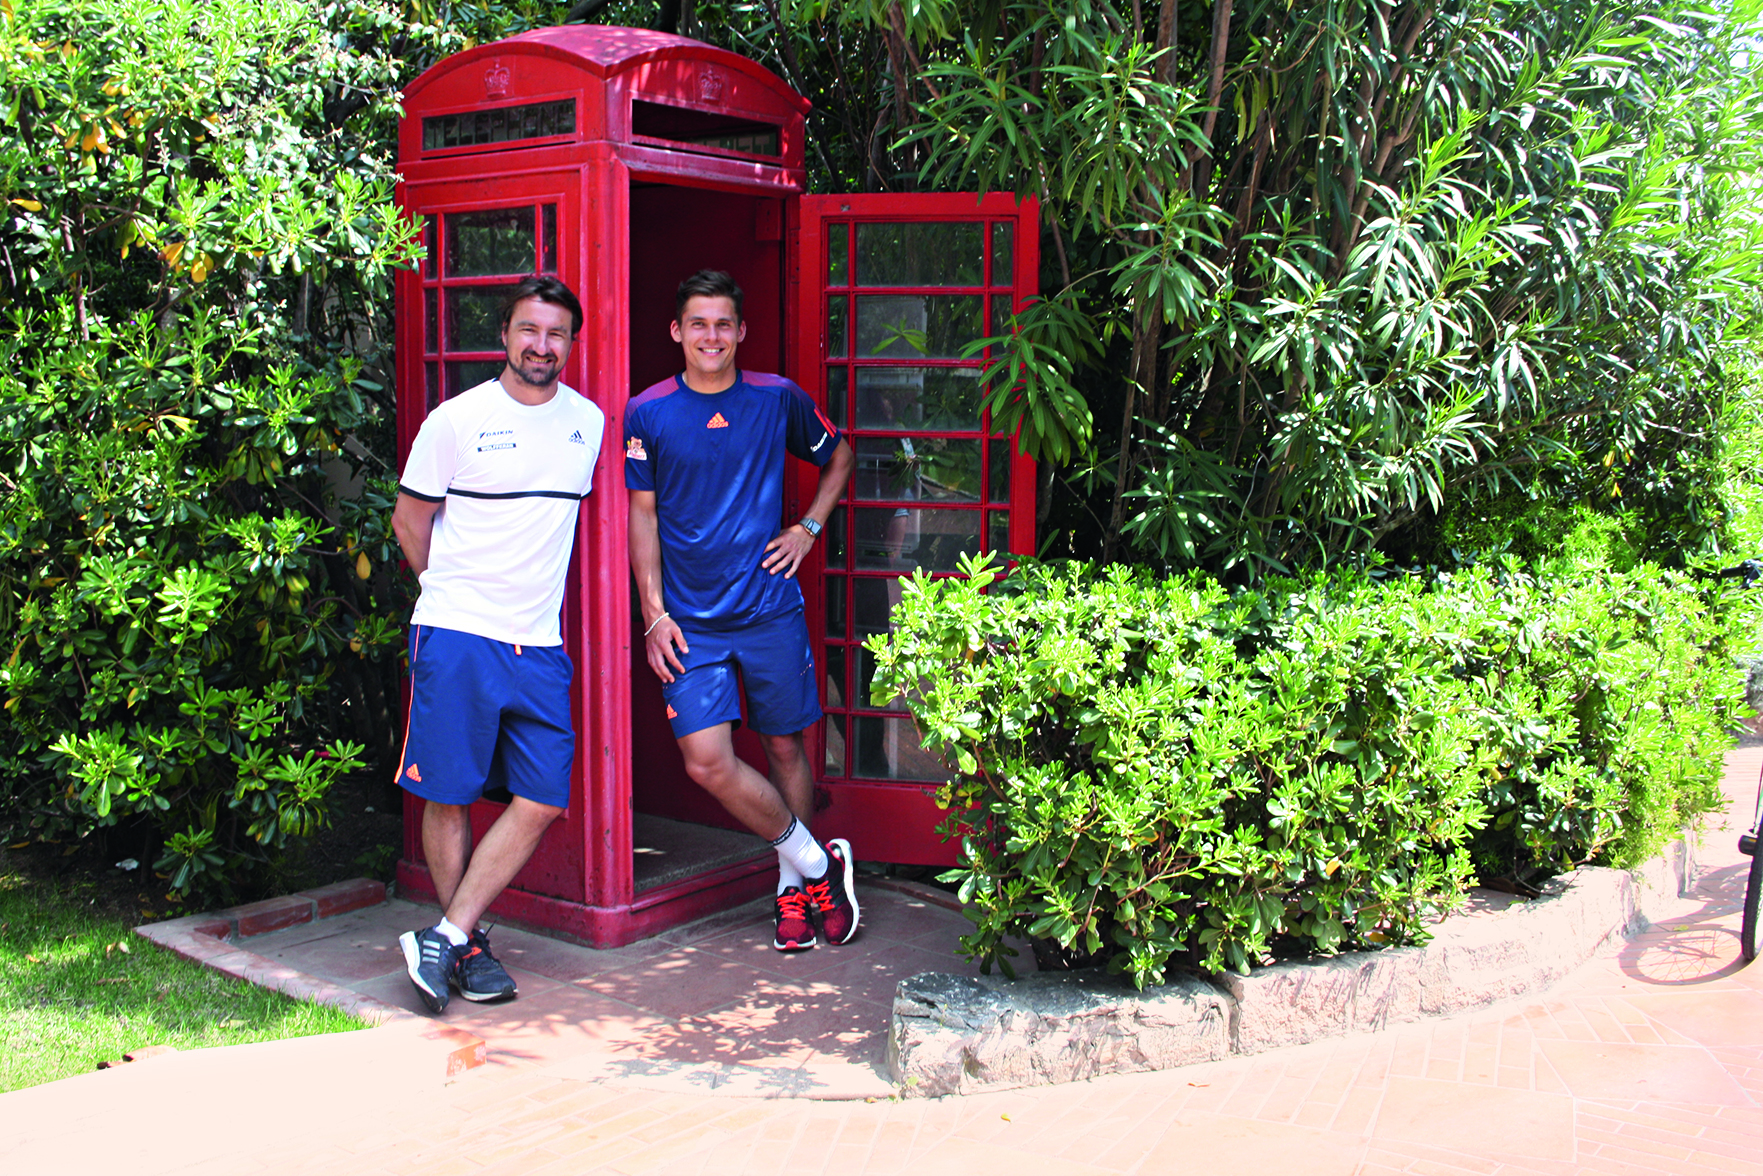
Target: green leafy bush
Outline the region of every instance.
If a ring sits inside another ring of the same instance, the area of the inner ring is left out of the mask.
[[[1422,940],[1429,920],[1455,905],[1475,875],[1563,869],[1598,858],[1627,864],[1651,852],[1684,821],[1717,805],[1728,678],[1718,617],[1698,587],[1647,567],[1629,573],[1563,565],[1541,575],[1479,569],[1430,581],[1340,574],[1234,592],[1197,573],[1162,580],[1126,567],[1024,565],[1002,581],[982,562],[964,578],[907,580],[891,634],[873,637],[875,703],[903,696],[925,739],[955,770],[940,799],[954,811],[942,831],[961,840],[960,894],[977,926],[963,949],[1008,969],[1007,937],[1042,938],[1129,975],[1137,985],[1160,982],[1173,959],[1241,971],[1279,951],[1324,951]]]
[[[414,231],[394,209],[391,134],[406,64],[382,49],[393,38],[414,56],[440,36],[363,2],[321,6],[305,0],[46,0],[0,12],[0,456],[0,822],[14,835],[79,836],[123,821],[142,826],[164,850],[151,859],[173,892],[210,899],[251,896],[272,883],[278,858],[326,822],[331,784],[393,748],[403,587],[393,572],[389,315],[391,270],[415,259]]]

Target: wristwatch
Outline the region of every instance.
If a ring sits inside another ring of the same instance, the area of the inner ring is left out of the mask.
[[[809,516],[805,516],[797,523],[813,538],[818,538],[823,528],[822,524]]]

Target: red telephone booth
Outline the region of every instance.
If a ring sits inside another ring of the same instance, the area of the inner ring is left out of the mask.
[[[427,259],[396,284],[400,465],[428,409],[501,371],[498,299],[522,274],[556,273],[580,295],[588,317],[563,379],[603,408],[608,422],[593,494],[582,508],[564,615],[565,642],[577,668],[573,700],[579,747],[570,807],[493,911],[600,946],[615,946],[770,891],[776,857],[686,777],[643,646],[628,568],[621,435],[628,397],[682,366],[668,331],[678,281],[699,268],[727,269],[745,289],[743,367],[784,372],[818,399],[856,448],[857,471],[802,577],[828,719],[809,739],[819,771],[817,834],[848,837],[862,860],[930,864],[954,861],[932,828],[942,817],[929,794],[942,774],[903,713],[870,707],[865,637],[886,630],[901,571],[949,572],[967,551],[1034,551],[1033,465],[983,426],[977,377],[986,360],[959,355],[1036,290],[1038,209],[1004,194],[804,196],[804,99],[756,63],[697,41],[643,30],[566,25],[455,54],[408,87],[400,141],[400,206],[422,222]],[[408,798],[400,884],[409,894],[434,894],[421,854],[417,808]],[[813,493],[819,471],[794,462],[789,518],[799,517]],[[481,835],[502,807],[493,796],[474,806],[474,828]],[[758,739],[742,731],[736,746],[763,771]]]

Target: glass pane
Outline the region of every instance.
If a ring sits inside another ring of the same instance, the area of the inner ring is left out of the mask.
[[[856,428],[892,429],[978,430],[980,423],[979,405],[983,396],[977,368],[864,367],[856,369]]]
[[[848,400],[848,369],[843,366],[829,366],[826,370],[826,395],[828,415],[833,424],[842,430],[846,429],[846,412]]]
[[[1010,478],[1014,445],[1010,438],[995,437],[990,440],[988,501],[1006,503],[1010,501]]]
[[[992,258],[991,281],[994,286],[1004,286],[1011,285],[1013,280],[1013,261],[1012,257],[1013,223],[1005,221],[993,222],[991,231],[992,237]]]
[[[476,351],[502,351],[500,313],[501,303],[513,285],[450,287],[446,292],[446,333],[445,350],[451,352]]]
[[[935,755],[922,747],[919,734],[909,717],[858,716],[853,719],[854,776],[875,779],[909,779],[941,782],[949,777],[948,770]]]
[[[897,575],[882,578],[857,578],[853,580],[855,600],[854,617],[856,624],[855,636],[860,639],[890,631],[890,616],[892,607],[900,601],[904,590]]]
[[[557,208],[555,204],[547,204],[542,207],[541,263],[541,273],[557,273]]]
[[[827,286],[839,287],[848,285],[848,255],[849,251],[848,232],[848,224],[832,224],[827,226],[828,264]]]
[[[831,777],[842,777],[846,774],[845,761],[845,732],[846,716],[839,714],[828,714],[823,727],[825,742],[825,773]]]
[[[434,354],[440,350],[439,316],[439,293],[437,289],[430,288],[424,291],[425,314],[424,353]]]
[[[846,581],[842,576],[826,576],[825,581],[824,597],[827,622],[827,637],[837,640],[847,637],[846,622],[847,618]],[[839,512],[835,512],[834,517],[838,517]]]
[[[981,547],[979,512],[949,509],[910,509],[900,518],[895,507],[857,508],[854,521],[856,565],[861,570],[910,572],[918,567],[930,572],[953,572],[961,555],[977,553]]]
[[[845,700],[845,681],[846,649],[842,646],[828,645],[824,650],[825,668],[825,707],[833,709],[842,709],[848,705]]]
[[[535,258],[533,235],[535,208],[527,207],[447,214],[446,219],[446,275],[450,277],[501,274],[524,274],[532,271]]]
[[[983,334],[983,298],[976,295],[882,295],[857,298],[856,356],[867,358],[959,358],[961,348]]]
[[[904,711],[903,700],[897,695],[881,704],[874,703],[871,693],[871,686],[876,668],[874,655],[862,647],[856,647],[856,662],[858,679],[855,688],[855,697],[859,706],[896,711]]]
[[[425,218],[423,233],[423,240],[425,252],[423,275],[428,278],[435,278],[438,261],[437,234],[435,217]]]
[[[868,286],[971,286],[983,284],[983,257],[984,225],[980,222],[919,223],[873,223],[857,225],[857,284]]]
[[[1009,511],[993,511],[989,513],[990,536],[990,550],[1005,553],[1010,551],[1009,528]]]
[[[837,507],[828,519],[821,539],[825,545],[826,567],[840,569],[846,566],[847,553],[846,532],[846,510]]]
[[[432,410],[437,407],[441,399],[441,389],[439,371],[439,365],[433,362],[424,364],[425,374],[425,403],[428,410]]]
[[[890,500],[975,502],[979,500],[981,466],[979,441],[934,437],[892,438],[862,437],[856,441],[855,498],[861,500]]]
[[[505,360],[488,360],[449,361],[446,365],[447,378],[445,395],[450,398],[501,375]]]
[[[847,353],[847,316],[846,299],[842,297],[829,298],[826,345],[826,352],[829,357],[844,357]]]

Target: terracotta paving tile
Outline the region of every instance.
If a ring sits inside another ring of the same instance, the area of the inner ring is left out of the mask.
[[[1745,1104],[1751,1101],[1737,1083],[1702,1050],[1684,1047],[1544,1041],[1539,1048],[1575,1096],[1602,1098],[1630,1097],[1699,1100]]]
[[[1693,1153],[1690,1159],[1691,1164],[1723,1173],[1733,1173],[1739,1176],[1758,1176],[1763,1173],[1763,1164],[1756,1160],[1699,1150]]]
[[[1667,1160],[1680,1161],[1688,1159],[1692,1150],[1680,1141],[1673,1143],[1662,1143],[1630,1133],[1622,1134],[1592,1128],[1582,1122],[1577,1129],[1577,1137],[1581,1145],[1596,1145],[1600,1156],[1610,1157],[1620,1154],[1637,1154],[1657,1157]]]
[[[1571,1101],[1562,1097],[1490,1087],[1467,1088],[1451,1083],[1396,1078],[1391,1080],[1373,1131],[1378,1140],[1402,1140],[1471,1153],[1488,1144],[1489,1123],[1497,1123],[1501,1148],[1515,1153],[1562,1159],[1573,1158],[1573,1117]]]

